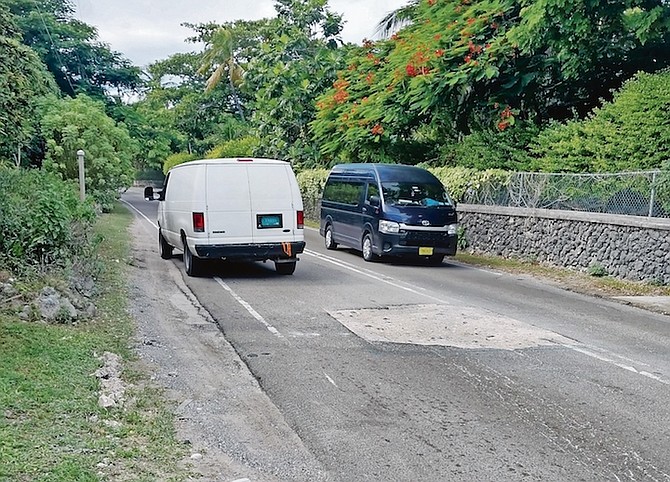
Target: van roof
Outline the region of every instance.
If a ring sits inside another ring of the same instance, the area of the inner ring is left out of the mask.
[[[238,158],[224,158],[204,159],[189,161],[172,167],[170,170],[186,166],[201,165],[211,165],[234,164],[241,163],[266,164],[273,164],[290,165],[290,162],[275,159],[246,157],[242,157]]]
[[[396,181],[411,182],[420,182],[429,183],[440,182],[434,175],[425,169],[414,166],[398,164],[366,163],[350,163],[348,164],[339,164],[333,167],[331,171],[332,174],[338,174],[365,177],[370,177],[374,172],[381,182],[392,182]]]

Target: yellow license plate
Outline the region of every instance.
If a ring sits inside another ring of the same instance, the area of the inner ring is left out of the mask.
[[[433,255],[433,253],[434,249],[431,247],[419,247],[419,255],[422,256],[429,256]]]

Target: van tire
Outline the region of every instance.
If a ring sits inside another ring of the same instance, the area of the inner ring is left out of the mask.
[[[163,236],[160,228],[158,233],[159,243],[159,249],[160,255],[162,259],[171,259],[173,255],[173,246],[169,245]]]
[[[333,239],[333,232],[332,227],[330,224],[326,226],[324,236],[324,242],[326,249],[330,250],[334,250],[336,249],[338,245]]]
[[[183,258],[185,271],[187,275],[191,277],[195,277],[199,275],[201,271],[202,265],[202,260],[196,256],[193,256],[189,249],[185,237],[183,240],[183,251],[184,253]]]
[[[283,275],[291,275],[294,273],[296,266],[296,261],[292,261],[294,262],[283,263],[279,263],[275,262],[275,268],[277,273]]]
[[[370,233],[365,233],[363,238],[361,247],[363,259],[367,262],[371,262],[375,260],[376,256],[373,251],[373,246],[372,237]]]

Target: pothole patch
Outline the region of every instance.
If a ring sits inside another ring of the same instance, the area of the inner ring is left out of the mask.
[[[495,313],[477,308],[437,304],[424,304],[422,305],[400,305],[377,308],[339,310],[328,313],[336,319],[352,332],[369,342],[385,342],[406,344],[447,346],[471,349],[503,349],[510,350],[560,344],[574,344],[574,341],[553,332]]]

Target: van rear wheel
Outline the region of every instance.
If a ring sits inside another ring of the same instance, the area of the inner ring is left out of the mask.
[[[363,238],[362,245],[362,254],[363,258],[366,262],[370,262],[376,260],[376,256],[373,251],[372,247],[373,245],[372,241],[372,237],[370,233],[366,233]]]
[[[189,249],[185,237],[183,240],[183,248],[184,254],[183,258],[185,271],[188,276],[194,277],[199,275],[202,269],[203,260],[192,254]]]
[[[171,259],[173,254],[173,246],[169,245],[163,236],[161,231],[159,228],[158,238],[159,236],[159,249],[160,255],[162,259]]]
[[[324,241],[326,249],[331,250],[332,250],[336,249],[338,245],[337,244],[333,239],[333,232],[332,227],[330,224],[326,226],[324,236]]]
[[[277,273],[283,275],[291,275],[294,273],[296,266],[296,261],[292,261],[294,262],[282,263],[275,262],[275,268]]]

